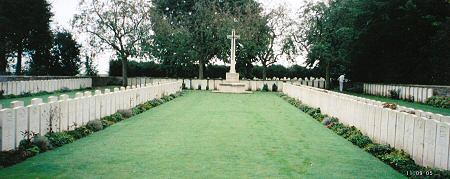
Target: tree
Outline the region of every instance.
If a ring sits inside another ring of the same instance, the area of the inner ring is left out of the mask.
[[[252,43],[249,31],[247,31],[252,25],[249,17],[254,16],[260,16],[262,9],[259,3],[253,0],[227,1],[195,0],[155,0],[151,15],[153,24],[152,29],[154,32],[151,42],[147,44],[145,48],[155,57],[165,64],[174,64],[186,66],[190,64],[198,64],[198,78],[204,78],[204,68],[213,60],[217,59],[221,61],[228,62],[227,58],[229,55],[229,42],[226,37],[233,28],[237,29],[237,33],[244,37],[238,41],[237,54],[238,64],[244,60],[250,60],[255,57],[255,53],[247,50],[256,45]]]
[[[50,74],[52,75],[73,76],[79,74],[79,70],[81,66],[80,54],[80,50],[81,46],[74,40],[72,34],[67,31],[63,30],[56,33],[53,42],[53,47],[51,50],[52,58],[50,66],[51,72]]]
[[[349,4],[352,4],[352,0],[341,1],[333,0],[326,4],[322,2],[314,3],[308,3],[300,9],[300,22],[298,22],[298,31],[293,33],[290,40],[291,42],[295,42],[298,48],[307,52],[307,57],[306,62],[309,67],[318,67],[325,70],[326,88],[330,89],[331,70],[339,68],[343,65],[348,65],[351,46],[351,42],[356,38],[357,33],[353,27],[353,23],[356,16],[357,15]]]
[[[266,23],[262,23],[256,39],[257,42],[264,44],[263,48],[259,52],[257,56],[256,61],[262,64],[262,77],[265,81],[267,75],[266,71],[267,67],[277,62],[282,55],[292,48],[288,48],[285,46],[290,44],[282,44],[286,42],[287,36],[293,24],[293,22],[289,17],[287,13],[287,8],[281,6],[272,10],[264,16]],[[278,45],[282,48],[277,49]]]
[[[97,76],[98,74],[98,70],[96,69],[96,65],[94,64],[93,63],[94,56],[91,52],[90,56],[87,52],[84,57],[85,57],[85,63],[84,61],[85,69],[85,75],[88,76]]]
[[[49,25],[52,14],[50,10],[50,4],[45,0],[2,0],[0,3],[0,18],[2,22],[1,24],[5,26],[1,28],[0,40],[9,47],[5,48],[0,48],[1,66],[2,72],[7,63],[5,54],[15,53],[17,57],[16,70],[16,74],[18,75],[22,74],[22,59],[24,52],[28,52],[32,54],[32,56],[36,54],[43,54],[49,50],[51,41],[51,33]]]
[[[73,24],[74,27],[80,30],[80,32],[87,33],[94,42],[94,48],[107,48],[115,51],[118,59],[122,61],[122,68],[123,86],[127,85],[127,62],[129,57],[142,57],[141,49],[141,45],[149,35],[150,31],[150,22],[149,18],[150,2],[143,0],[112,0],[108,1],[102,0],[95,0],[87,1],[83,0],[80,4],[81,12],[75,16]]]

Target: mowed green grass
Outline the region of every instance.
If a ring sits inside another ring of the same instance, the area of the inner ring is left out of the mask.
[[[417,109],[424,111],[440,114],[448,116],[450,116],[450,109],[448,109],[440,108],[425,104],[421,103],[409,102],[404,100],[388,98],[386,97],[377,96],[366,94],[356,93],[348,92],[344,92],[347,94],[374,100],[385,102],[398,104],[398,105],[407,107]]]
[[[231,94],[191,91],[184,96],[112,126],[104,130],[65,146],[29,159],[24,162],[0,171],[0,177],[5,178],[402,178],[402,175],[364,151],[356,147],[280,98],[274,93]]]
[[[9,107],[11,102],[14,101],[24,101],[25,106],[31,104],[31,100],[34,98],[42,98],[44,102],[47,102],[48,101],[48,97],[52,96],[56,96],[59,97],[59,96],[64,94],[69,95],[70,98],[74,98],[76,93],[79,92],[85,93],[83,92],[88,91],[94,92],[96,90],[101,90],[103,94],[105,88],[106,89],[110,89],[112,92],[114,88],[118,86],[103,86],[105,87],[97,87],[93,89],[88,90],[86,89],[82,90],[78,90],[67,92],[56,92],[49,94],[39,95],[35,95],[27,97],[21,97],[5,99],[0,99],[0,104],[1,104],[3,108]]]

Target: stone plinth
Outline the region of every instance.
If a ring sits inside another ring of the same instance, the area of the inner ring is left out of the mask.
[[[245,83],[240,83],[239,80],[239,73],[226,73],[226,80],[218,85],[218,91],[215,92],[232,93],[250,93],[246,91],[246,87]]]
[[[234,83],[238,82],[236,83],[239,83],[239,73],[226,73],[226,82]]]

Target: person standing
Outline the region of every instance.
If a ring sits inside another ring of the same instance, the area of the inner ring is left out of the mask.
[[[341,75],[340,75],[338,79],[339,81],[339,89],[341,93],[343,91],[343,87],[345,79],[345,74]]]

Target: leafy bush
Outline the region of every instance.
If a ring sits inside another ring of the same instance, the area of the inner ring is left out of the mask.
[[[94,133],[85,126],[81,126],[77,128],[74,130],[66,132],[73,137],[75,139],[79,139],[86,136],[91,135],[89,134]]]
[[[50,142],[47,137],[38,135],[36,136],[32,139],[32,143],[33,145],[38,147],[41,153],[42,152],[46,152],[44,151],[51,150],[53,148]]]
[[[397,99],[399,99],[400,96],[399,95],[400,91],[399,93],[399,90],[389,90],[389,94],[390,98]]]
[[[362,148],[371,143],[372,143],[372,142],[369,137],[363,135],[359,132],[360,133],[355,133],[351,134],[348,138],[349,141],[361,148]]]
[[[129,118],[133,116],[133,111],[130,109],[121,109],[123,110],[118,110],[118,113],[124,118]]]
[[[370,153],[376,157],[378,158],[382,158],[385,155],[391,153],[394,149],[389,146],[390,145],[376,144],[369,144],[363,149],[366,151]]]
[[[59,147],[64,145],[67,144],[71,143],[75,141],[75,138],[71,135],[65,132],[56,132],[52,133],[48,133],[46,136],[50,142],[50,144],[54,147]]]
[[[262,89],[261,90],[261,91],[266,92],[268,92],[269,91],[268,86],[267,84],[264,84]]]
[[[406,101],[410,102],[414,102],[415,97],[413,96],[408,96],[406,100]]]
[[[115,124],[115,122],[108,120],[104,119],[99,120],[101,121],[103,128],[106,128],[114,124]]]
[[[278,90],[278,86],[274,83],[272,86],[272,90],[273,92],[277,92]]]
[[[408,154],[403,151],[396,150],[392,152],[383,156],[381,159],[395,169],[399,171],[404,174],[405,174],[409,171],[417,171],[421,169],[419,166],[415,164],[415,163]]]
[[[99,120],[91,120],[93,121],[89,121],[86,125],[86,129],[87,128],[92,131],[95,132],[99,131],[103,129],[103,125],[101,121]]]
[[[330,125],[334,125],[333,124],[338,122],[338,119],[336,118],[326,117],[322,120],[322,124],[326,126]]]
[[[118,113],[115,113],[112,115],[104,117],[102,120],[109,121],[110,121],[114,123],[119,122],[125,119],[123,118],[121,113],[117,112]]]
[[[201,85],[199,84],[197,88],[197,90],[201,90]]]
[[[186,86],[186,85],[183,81],[182,86],[183,91],[184,90],[187,89]]]
[[[137,115],[143,112],[143,110],[138,107],[134,107],[136,108],[132,108],[132,116]]]
[[[429,98],[428,98],[425,103],[436,107],[443,108],[450,108],[450,97],[442,96],[433,96]]]

